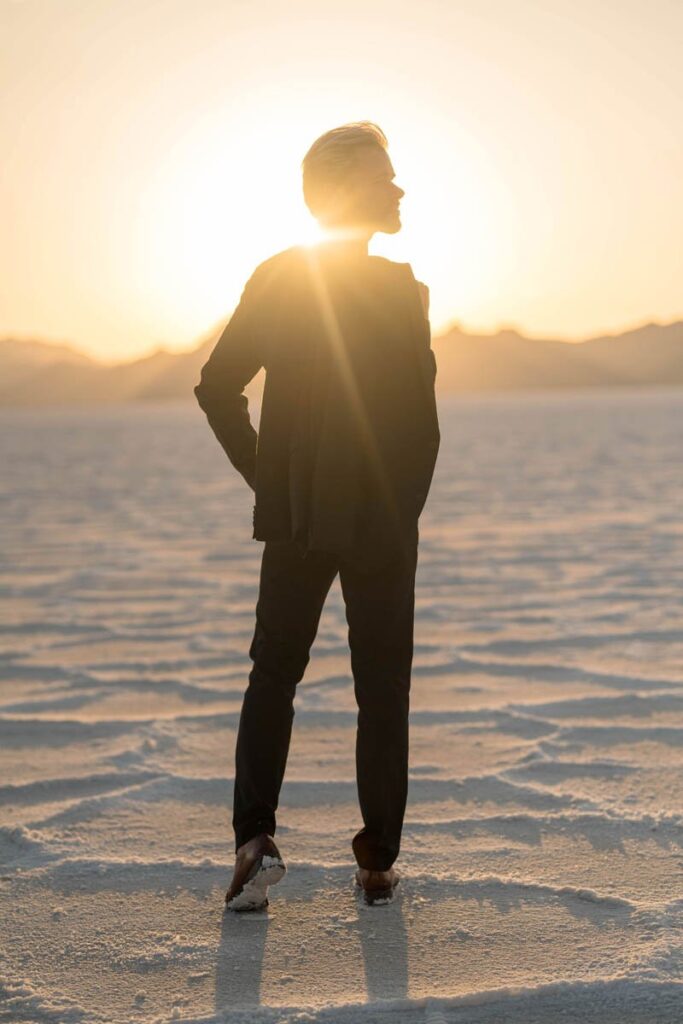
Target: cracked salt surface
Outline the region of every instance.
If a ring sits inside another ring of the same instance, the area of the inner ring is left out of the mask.
[[[396,893],[391,904],[369,908],[358,898],[350,840],[359,826],[354,754],[356,714],[341,592],[333,586],[297,701],[291,751],[278,812],[277,842],[288,868],[262,911],[223,911],[233,863],[231,758],[246,677],[261,550],[243,523],[244,487],[229,476],[189,405],[139,409],[5,414],[0,440],[23,469],[8,497],[7,555],[0,569],[3,609],[0,631],[0,928],[0,1021],[153,1024],[157,1022],[412,1022],[479,1024],[679,1024],[683,1002],[683,628],[678,607],[683,575],[683,534],[667,510],[683,507],[683,482],[676,468],[683,439],[683,397],[676,392],[509,397],[441,403],[443,449],[420,529],[411,715],[411,774]],[[82,473],[99,484],[84,492]]]

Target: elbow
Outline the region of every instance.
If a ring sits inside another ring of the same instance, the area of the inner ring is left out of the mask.
[[[213,391],[211,377],[205,364],[201,371],[200,380],[193,389],[194,395],[200,407],[206,412],[208,407],[211,403],[212,393]]]
[[[193,388],[193,392],[197,402],[200,408],[206,413],[206,398],[205,391],[201,383],[199,383]]]

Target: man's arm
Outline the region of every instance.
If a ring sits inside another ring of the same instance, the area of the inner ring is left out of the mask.
[[[209,424],[232,464],[248,483],[255,490],[257,435],[250,421],[247,398],[242,392],[263,364],[255,330],[254,307],[257,290],[258,269],[248,281],[242,293],[239,303],[202,370],[200,382],[193,390],[200,406],[206,414]]]
[[[416,279],[422,307],[425,319],[429,320],[429,304],[430,296],[429,287],[422,282]]]

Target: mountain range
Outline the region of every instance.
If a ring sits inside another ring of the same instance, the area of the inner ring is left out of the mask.
[[[509,328],[490,335],[465,333],[458,325],[431,340],[437,363],[436,393],[651,385],[683,385],[683,320],[665,324],[649,323],[617,335],[605,335],[577,342],[528,338]],[[101,363],[70,346],[34,340],[0,339],[0,406],[29,407],[53,405],[98,405],[124,402],[186,398],[194,400],[193,388],[223,326],[209,333],[198,346],[187,352],[173,353],[160,349],[145,357],[112,365]],[[249,399],[259,397],[265,376],[262,369],[244,390]]]

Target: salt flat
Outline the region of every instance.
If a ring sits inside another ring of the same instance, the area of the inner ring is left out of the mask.
[[[365,908],[354,891],[351,837],[360,826],[354,771],[355,711],[342,593],[335,580],[297,699],[291,752],[279,810],[277,839],[289,869],[266,911],[244,916],[222,912],[232,864],[231,800],[235,731],[247,676],[262,543],[251,540],[252,493],[232,469],[193,402],[81,410],[3,411],[0,416],[3,461],[0,661],[0,899],[2,931],[0,1020],[41,1022],[292,1021],[505,1024],[681,1022],[683,1001],[683,390],[642,390],[440,397],[442,443],[434,484],[421,521],[411,713],[411,776],[396,902],[387,907]]]

